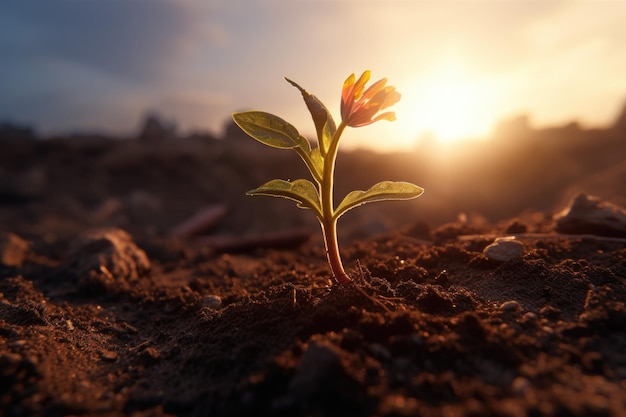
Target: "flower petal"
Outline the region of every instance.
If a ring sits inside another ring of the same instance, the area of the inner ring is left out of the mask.
[[[353,72],[345,81],[343,85],[342,92],[342,103],[346,103],[350,101],[352,99],[353,95],[352,90],[353,92],[353,88],[355,81],[355,75]]]
[[[355,84],[353,91],[353,99],[355,100],[359,100],[362,96],[365,84],[369,81],[371,74],[370,70],[365,70],[362,74],[358,80]]]
[[[373,97],[382,90],[383,90],[387,80],[386,78],[383,78],[370,86],[364,93],[362,99],[370,99]]]
[[[342,120],[346,120],[349,116],[352,111],[352,107],[354,103],[354,92],[355,75],[353,72],[345,81],[343,85],[342,91],[342,95],[340,109]]]
[[[377,121],[382,120],[395,121],[396,119],[395,112],[386,112],[377,116],[372,119],[372,123]]]
[[[386,91],[386,96],[381,105],[381,110],[385,108],[389,107],[397,103],[401,98],[401,94],[396,91],[394,87],[386,87],[390,90]]]

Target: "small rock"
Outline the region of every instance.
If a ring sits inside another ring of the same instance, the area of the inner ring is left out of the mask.
[[[525,323],[534,323],[536,322],[538,318],[537,314],[536,314],[532,312],[526,312],[522,317],[522,321]]]
[[[394,393],[384,396],[378,408],[382,411],[382,415],[405,416],[414,416],[421,415],[421,404],[415,398],[399,393]],[[449,415],[461,415],[453,411],[450,413],[445,413]]]
[[[113,362],[117,360],[118,355],[116,352],[107,350],[102,350],[100,353],[100,358],[105,361],[109,362]]]
[[[511,389],[518,394],[522,394],[531,386],[530,381],[526,378],[519,376],[513,380],[511,385]]]
[[[417,303],[420,310],[430,314],[439,314],[453,311],[456,306],[449,294],[438,290],[435,286],[426,287],[425,291],[417,297]]]
[[[567,234],[591,234],[601,236],[622,237],[626,237],[626,209],[612,204],[597,197],[591,196],[584,194],[578,194],[573,200],[567,208],[555,216],[556,223],[555,230],[560,233]]]
[[[383,346],[382,344],[378,343],[373,343],[369,345],[369,349],[372,356],[380,361],[384,362],[385,361],[389,361],[392,357],[392,356],[388,349]]]
[[[505,262],[519,258],[523,254],[524,248],[523,244],[511,237],[504,238],[497,238],[493,243],[489,245],[483,250],[483,254],[489,259],[501,262]]]
[[[505,233],[510,234],[518,234],[525,233],[528,231],[528,227],[523,223],[520,221],[516,219],[509,223],[506,228]]]
[[[221,306],[222,302],[221,298],[217,295],[210,295],[203,297],[201,300],[201,305],[204,307],[214,308],[218,308]]]
[[[139,330],[134,326],[126,322],[123,321],[119,323],[119,328],[122,332],[130,334],[137,334]]]
[[[10,233],[0,234],[0,264],[5,266],[18,267],[22,265],[28,254],[29,248],[29,244],[18,236]]]
[[[337,369],[341,368],[339,355],[336,353],[335,348],[325,341],[316,341],[309,344],[306,350],[303,354],[295,370],[295,374],[289,385],[289,390],[295,397],[300,399],[312,397],[317,392],[332,379]]]
[[[91,287],[108,290],[115,292],[129,289],[131,283],[150,271],[150,263],[144,251],[137,247],[128,233],[120,229],[102,229],[87,232],[72,244],[67,262],[68,268],[76,274],[81,284]]]
[[[134,277],[142,275],[150,269],[150,264],[145,253],[135,245],[129,234],[120,229],[105,229],[87,232],[72,244],[70,257],[79,270],[100,270],[103,265],[114,275],[126,277]]]
[[[28,341],[21,339],[17,340],[15,340],[9,343],[8,342],[8,346],[14,348],[18,347],[22,347],[26,345]]]
[[[503,311],[518,311],[522,308],[521,307],[520,303],[514,300],[510,300],[505,302],[500,305],[500,309]]]
[[[149,346],[142,351],[141,354],[142,359],[149,362],[158,360],[160,357],[160,352],[156,349],[153,347]]]

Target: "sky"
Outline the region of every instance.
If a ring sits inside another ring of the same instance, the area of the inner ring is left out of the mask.
[[[32,125],[43,135],[71,132],[101,132],[123,135],[137,131],[146,112],[158,112],[164,119],[175,121],[182,132],[205,131],[220,135],[232,112],[257,109],[273,113],[293,124],[304,135],[313,136],[314,127],[298,91],[283,80],[290,77],[323,101],[338,120],[341,87],[348,74],[372,70],[372,81],[385,77],[403,96],[395,107],[397,121],[383,121],[347,132],[341,146],[386,150],[409,149],[424,135],[445,141],[488,136],[496,122],[527,113],[534,127],[564,124],[577,119],[585,127],[603,127],[614,121],[626,100],[626,0],[135,0],[0,0],[0,121]]]

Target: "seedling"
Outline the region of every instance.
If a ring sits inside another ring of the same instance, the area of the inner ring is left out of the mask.
[[[370,80],[370,71],[365,71],[356,82],[355,74],[350,75],[343,84],[341,100],[341,123],[337,126],[328,110],[320,100],[293,81],[286,78],[288,82],[299,90],[312,117],[317,133],[317,147],[312,147],[308,140],[300,134],[296,128],[284,120],[272,114],[260,111],[251,111],[232,114],[234,121],[245,133],[263,144],[280,149],[294,149],[305,163],[316,183],[301,178],[291,181],[275,179],[247,192],[248,195],[265,195],[290,199],[296,201],[298,207],[312,210],[320,222],[330,269],[337,283],[344,284],[351,282],[351,278],[345,273],[339,250],[337,236],[337,220],[350,209],[369,202],[388,200],[406,200],[418,197],[424,192],[423,188],[408,182],[384,181],[376,184],[366,191],[357,190],[348,193],[335,208],[333,201],[334,170],[340,138],[346,127],[359,127],[369,125],[380,120],[395,121],[395,112],[380,112],[398,102],[401,96],[392,86],[386,86],[387,80],[383,78],[365,89],[365,84]]]

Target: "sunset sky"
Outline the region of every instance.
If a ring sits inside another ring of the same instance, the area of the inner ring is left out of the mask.
[[[60,0],[54,1],[0,0],[0,120],[33,125],[42,134],[76,131],[103,131],[116,134],[135,133],[145,112],[151,110],[177,122],[182,131],[207,130],[218,135],[233,111],[257,109],[277,114],[296,126],[305,136],[315,131],[298,91],[284,81],[286,75],[320,98],[337,118],[341,85],[349,73],[371,69],[373,80],[384,77],[402,93],[402,100],[394,107],[398,120],[348,131],[343,142],[348,147],[409,148],[427,131],[443,140],[487,136],[496,121],[524,113],[530,115],[533,126],[557,125],[577,119],[585,126],[601,127],[613,121],[626,101],[626,0],[498,0],[486,1],[434,0],[197,0]]]

